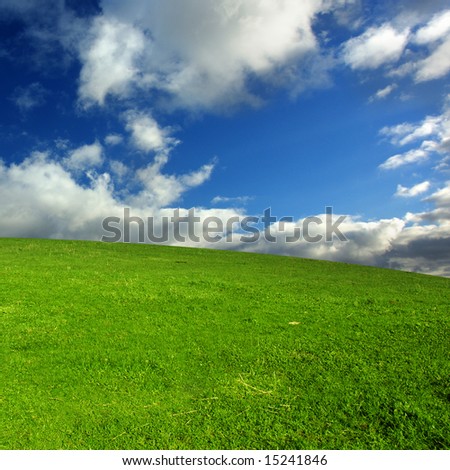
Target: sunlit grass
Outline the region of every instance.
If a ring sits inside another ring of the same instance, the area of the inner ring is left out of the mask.
[[[434,277],[372,268],[281,257],[230,252],[152,246],[40,240],[0,240],[0,305],[2,340],[0,443],[7,449],[449,449],[449,340],[450,280]]]

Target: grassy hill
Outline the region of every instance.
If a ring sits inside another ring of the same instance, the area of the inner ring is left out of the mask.
[[[450,279],[366,267],[264,255],[168,247],[81,242],[4,239],[0,241],[0,306],[2,343],[0,444],[5,449],[439,449],[450,448],[449,335]]]

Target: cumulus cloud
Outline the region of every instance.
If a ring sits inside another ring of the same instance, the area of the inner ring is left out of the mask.
[[[200,169],[181,175],[173,175],[163,174],[163,168],[168,159],[167,155],[157,156],[152,164],[133,172],[122,163],[113,160],[109,164],[110,172],[89,172],[89,180],[87,185],[78,181],[78,169],[88,170],[92,165],[99,165],[102,150],[98,142],[75,149],[66,160],[51,152],[36,152],[19,164],[5,165],[0,159],[0,196],[2,200],[2,206],[0,210],[0,236],[99,239],[101,235],[101,222],[104,217],[123,213],[123,207],[128,205],[141,214],[146,211],[147,215],[158,214],[163,207],[175,202],[188,190],[204,183],[210,176],[214,168],[214,162],[204,165]],[[140,189],[133,195],[116,192],[115,185],[125,174]]]
[[[179,143],[176,139],[170,136],[171,130],[170,128],[161,128],[154,118],[150,115],[141,112],[131,111],[126,114],[126,129],[131,132],[134,145],[139,149],[145,152],[156,151],[167,151]]]
[[[406,215],[405,220],[408,224],[398,237],[386,260],[386,266],[396,269],[400,269],[450,277],[450,182],[448,182],[425,200],[434,206],[430,211],[418,213],[410,213]]]
[[[418,68],[416,74],[416,81],[419,82],[427,81],[441,78],[447,75],[450,70],[450,34],[445,41],[437,47],[431,55],[417,64]]]
[[[155,102],[192,109],[219,109],[238,103],[260,104],[260,98],[254,95],[248,83],[256,77],[275,83],[281,83],[301,91],[307,87],[330,82],[328,70],[335,65],[321,53],[312,26],[318,14],[331,11],[340,23],[353,30],[362,20],[362,9],[360,0],[214,0],[167,0],[163,2],[140,0],[101,0],[102,13],[92,21],[89,31],[85,34],[85,21],[82,28],[68,25],[67,18],[71,17],[59,1],[60,27],[65,29],[61,39],[65,46],[77,44],[82,65],[79,92],[81,101],[87,106],[93,103],[103,104],[108,95],[122,98],[137,90],[149,92],[145,99],[154,106]],[[409,40],[416,45],[429,46],[444,39],[448,31],[448,10],[441,11],[415,32],[411,33],[420,21],[436,11],[436,6],[411,15],[416,20],[400,21],[399,16],[384,24],[368,28],[364,33],[347,41],[343,46],[342,55],[345,62],[354,69],[372,69],[397,61],[401,56]],[[441,63],[447,50],[444,44],[431,54],[427,61],[419,64],[418,80],[430,79],[446,69]],[[166,94],[166,99],[156,98],[154,92]],[[308,75],[312,65],[319,69]],[[79,41],[81,30],[85,37]]]
[[[255,246],[247,245],[240,247],[246,251],[254,251],[264,253],[274,253],[318,259],[365,264],[450,277],[450,181],[445,186],[424,200],[435,206],[428,212],[407,215],[402,219],[396,218],[373,221],[364,221],[348,215],[339,228],[348,240],[346,242],[338,241],[330,243],[323,240],[317,243],[308,243],[301,241],[294,243],[270,243],[262,239]],[[286,223],[278,233],[275,225],[272,230],[282,241],[287,235],[292,235],[295,226],[301,228],[303,220],[299,220],[287,227]],[[324,234],[324,225],[319,225],[315,233]],[[324,215],[317,216],[324,221]]]
[[[183,175],[180,179],[181,183],[187,188],[191,188],[199,186],[209,179],[216,164],[217,160],[215,159],[214,161],[208,164],[202,166],[199,170],[193,171],[187,174]]]
[[[450,70],[450,10],[444,9],[437,13],[432,17],[412,11],[407,15],[403,14],[396,18],[396,22],[402,22],[408,25],[409,30],[417,30],[409,35],[409,42],[411,46],[405,55],[406,61],[396,68],[389,71],[387,75],[400,77],[411,76],[418,83],[442,78],[448,74]],[[428,16],[429,20],[424,22]],[[432,8],[429,12],[433,12]]]
[[[425,181],[421,183],[420,183],[409,188],[399,185],[397,186],[397,190],[395,195],[399,197],[409,198],[417,196],[424,193],[428,191],[430,187],[430,183],[429,181]]]
[[[380,134],[391,138],[393,144],[403,146],[419,139],[430,136],[439,132],[439,130],[445,118],[444,116],[428,116],[420,123],[416,125],[409,123],[402,123],[402,124],[390,127],[384,127],[380,132]]]
[[[190,189],[199,186],[209,179],[215,166],[215,162],[203,165],[200,169],[191,172],[180,176],[164,173],[163,169],[168,161],[168,156],[165,154],[159,154],[151,164],[144,168],[138,170],[136,174],[137,178],[143,186],[144,189],[136,195],[132,196],[130,200],[132,204],[141,207],[165,207],[170,205],[179,200],[183,194]]]
[[[94,102],[104,104],[107,94],[114,94],[126,95],[138,71],[137,61],[144,48],[145,41],[143,33],[129,24],[124,23],[114,18],[107,18],[100,16],[95,19],[88,38],[81,45],[80,55],[83,65],[80,75],[79,96],[86,106]]]
[[[102,1],[104,15],[94,20],[89,37],[81,46],[81,57],[83,64],[79,94],[81,99],[103,104],[107,95],[126,96],[133,86],[148,91],[156,90],[165,94],[172,105],[192,109],[210,109],[242,102],[255,104],[260,102],[259,98],[254,96],[247,86],[248,78],[269,76],[273,73],[289,75],[289,68],[292,62],[317,49],[317,42],[311,26],[316,14],[324,9],[324,2],[316,0],[277,0],[196,0],[153,2],[137,0],[126,3],[114,0]]]
[[[119,144],[122,143],[123,139],[122,135],[118,134],[110,134],[106,136],[104,140],[107,145],[114,146]]]
[[[446,186],[443,188],[437,191],[426,200],[433,202],[439,207],[448,207],[450,212],[450,182],[447,182]]]
[[[78,184],[68,170],[59,163],[51,159],[48,153],[36,152],[19,165],[0,165],[0,196],[2,200],[0,211],[0,236],[5,237],[26,237],[92,239],[97,238],[99,220],[102,215],[109,212],[117,212],[118,205],[111,196],[109,176],[101,175],[92,180],[89,189]]]
[[[117,180],[118,182],[122,182],[125,177],[130,174],[130,170],[123,162],[116,160],[110,160],[109,163],[109,167],[112,174]]]
[[[397,31],[390,23],[386,23],[378,27],[371,27],[362,34],[347,41],[343,46],[342,56],[345,63],[353,69],[375,69],[385,64],[397,61],[401,56],[406,46],[409,35],[409,30]]]
[[[361,35],[350,39],[343,44],[341,53],[342,61],[355,70],[367,70],[376,69],[385,65],[392,65],[385,73],[391,77],[400,77],[411,76],[418,83],[445,77],[450,72],[450,10],[444,9],[430,17],[436,10],[436,5],[420,12],[410,7],[407,12],[403,11],[394,17],[390,22],[377,26],[370,27]],[[381,98],[375,94],[370,101]],[[393,67],[397,62],[401,62]]]
[[[85,170],[94,167],[100,166],[103,162],[103,149],[100,143],[97,141],[92,144],[88,145],[84,145],[70,152],[69,157],[65,159],[66,164],[71,168],[77,170]]]
[[[394,169],[407,164],[419,162],[428,159],[431,155],[436,154],[448,156],[450,148],[449,144],[450,140],[450,108],[449,101],[447,98],[442,114],[435,116],[428,116],[422,121],[418,123],[403,123],[398,125],[385,127],[379,131],[381,135],[389,138],[394,145],[401,146],[405,146],[410,144],[419,143],[419,146],[402,153],[394,155],[381,164],[379,168],[387,170]]]
[[[415,214],[409,214],[409,219],[414,222],[421,223],[426,221],[436,223],[443,226],[450,225],[450,181],[445,184],[446,185],[425,199],[426,202],[431,202],[435,208],[429,211]]]
[[[416,44],[421,44],[419,45],[428,44],[434,42],[443,38],[450,33],[450,10],[446,10],[441,12],[437,14],[424,26],[419,29],[414,35],[413,40]]]
[[[379,265],[383,256],[391,249],[395,240],[405,226],[405,222],[398,218],[367,222],[348,215],[343,222],[339,225],[339,229],[346,238],[346,242],[335,239],[331,242],[326,240],[326,214],[318,214],[314,216],[315,220],[308,232],[309,237],[321,237],[315,242],[308,241],[302,236],[297,242],[286,242],[287,237],[295,237],[295,231],[304,227],[305,218],[291,223],[275,223],[270,228],[270,233],[278,242],[273,242],[265,238],[260,238],[256,244],[244,244],[239,248],[245,251],[264,253],[273,253],[315,259],[373,265]],[[331,222],[335,223],[343,215],[334,215]]]

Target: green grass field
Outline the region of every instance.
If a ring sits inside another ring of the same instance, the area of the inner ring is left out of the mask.
[[[0,441],[2,449],[450,449],[449,337],[450,279],[358,266],[274,256],[156,246],[37,240],[1,240],[0,245],[0,304],[2,344]]]

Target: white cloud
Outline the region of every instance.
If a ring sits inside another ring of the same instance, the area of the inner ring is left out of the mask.
[[[109,163],[111,173],[98,174],[94,172],[89,173],[89,185],[81,184],[77,179],[78,170],[100,162],[101,146],[97,143],[81,147],[71,152],[69,158],[64,160],[50,152],[35,152],[27,159],[19,164],[5,165],[0,159],[0,196],[2,203],[0,210],[0,236],[94,239],[99,239],[101,235],[101,221],[105,217],[123,214],[123,207],[129,207],[141,214],[158,215],[164,206],[177,202],[186,191],[202,184],[209,179],[214,168],[215,162],[204,165],[199,170],[177,176],[161,173],[168,160],[168,155],[157,156],[153,163],[134,172],[122,163],[114,160]],[[140,187],[135,195],[115,191],[113,182],[120,182],[127,175],[127,182]]]
[[[446,183],[446,186],[437,191],[426,199],[426,201],[432,202],[440,209],[446,209],[449,215],[447,219],[450,221],[450,181]]]
[[[371,102],[384,99],[393,92],[397,88],[397,84],[391,84],[382,89],[380,89],[368,100]]]
[[[100,166],[103,162],[103,149],[100,143],[97,141],[92,144],[88,145],[84,145],[70,152],[69,157],[64,161],[71,169],[80,170],[85,170],[94,167]]]
[[[380,165],[380,168],[384,170],[392,170],[404,165],[409,164],[416,163],[425,160],[429,158],[429,153],[422,149],[414,149],[404,153],[395,155],[387,159],[384,163]]]
[[[431,222],[435,224],[436,232],[439,232],[439,228],[446,227],[450,229],[450,181],[447,181],[444,187],[443,187],[424,199],[424,201],[433,204],[434,208],[426,212],[420,212],[413,214],[409,212],[406,216],[406,220],[415,224],[421,224],[425,222]]]
[[[68,170],[64,169],[62,165],[50,159],[47,153],[34,152],[32,156],[20,164],[8,166],[0,165],[0,196],[2,203],[0,210],[0,236],[5,237],[9,236],[55,238],[97,239],[98,223],[101,216],[109,212],[117,212],[118,206],[111,196],[109,185],[109,177],[105,174],[91,180],[90,188],[84,188],[78,185]]]
[[[420,183],[409,188],[399,185],[397,186],[397,190],[395,195],[399,197],[409,198],[417,196],[424,193],[428,191],[430,187],[430,183],[429,181],[425,181],[421,183]]]
[[[409,30],[397,31],[390,24],[386,23],[378,27],[372,27],[367,30],[360,36],[350,39],[344,44],[342,56],[345,63],[353,69],[375,69],[385,64],[397,61],[401,56],[407,44],[409,34]]]
[[[180,107],[217,109],[217,107],[232,105],[238,102],[259,103],[259,99],[247,89],[247,76],[266,77],[275,72],[284,74],[283,67],[317,49],[316,39],[311,27],[314,16],[324,8],[322,1],[316,0],[206,0],[167,0],[163,2],[103,0],[102,4],[104,15],[94,22],[89,40],[83,44],[81,55],[83,66],[81,77],[80,98],[103,103],[108,93],[125,97],[133,84],[146,90],[157,90],[166,94],[171,103]]]
[[[445,37],[450,31],[450,10],[446,10],[441,12],[437,14],[424,26],[419,29],[415,34],[413,40],[417,44],[423,45],[431,43],[441,39]]]
[[[96,102],[102,105],[108,94],[117,94],[124,95],[128,93],[130,84],[134,80],[138,70],[137,61],[144,48],[145,41],[143,33],[131,25],[123,23],[116,19],[104,17],[97,17],[94,21],[88,39],[82,43],[80,53],[83,64],[80,76],[79,96],[86,105]]]
[[[434,135],[439,132],[439,129],[442,123],[442,116],[432,117],[426,117],[424,121],[410,133],[404,136],[399,142],[400,146],[406,145],[417,140]]]
[[[123,163],[121,161],[115,160],[110,160],[109,162],[109,166],[111,170],[114,175],[121,179],[130,171],[128,167]]]
[[[192,172],[182,176],[180,179],[181,183],[187,188],[191,188],[199,186],[209,179],[215,166],[216,162],[215,160],[214,162],[204,165],[198,170]]]
[[[168,160],[168,156],[164,154],[159,154],[151,164],[144,168],[138,170],[136,174],[138,180],[140,181],[144,188],[140,193],[130,199],[131,203],[140,207],[166,207],[174,203],[180,199],[183,193],[192,188],[199,186],[209,179],[215,166],[214,162],[202,166],[200,169],[187,174],[178,176],[164,174],[162,171]]]
[[[404,58],[404,62],[387,72],[387,76],[404,78],[402,77],[411,76],[417,84],[418,83],[445,77],[450,72],[450,10],[442,10],[436,14],[424,25],[424,19],[426,20],[428,16],[434,9],[422,14],[415,12],[404,13],[394,18],[393,22],[402,24],[410,30],[413,30],[421,25],[415,33],[411,33],[408,38],[411,47],[407,48]]]
[[[301,228],[305,219],[301,219],[293,223],[275,224],[271,226],[270,234],[277,239],[278,243],[267,241],[262,238],[255,244],[242,245],[241,250],[246,251],[264,253],[273,253],[315,259],[375,265],[380,264],[384,255],[392,248],[393,243],[405,226],[405,222],[398,218],[366,222],[347,216],[344,222],[339,226],[339,230],[345,235],[347,241],[336,240],[332,243],[326,241],[326,216],[322,214],[315,215],[323,224],[312,224],[308,235],[314,237],[318,235],[322,236],[322,240],[314,243],[301,239],[297,242],[291,243],[285,241],[286,237],[294,234],[295,227]],[[335,215],[333,222],[339,217]]]
[[[436,48],[430,56],[418,63],[418,69],[415,77],[417,82],[427,81],[441,78],[448,74],[450,70],[450,36],[448,36],[446,40]]]
[[[445,118],[444,116],[428,116],[419,124],[404,123],[399,125],[388,127],[384,127],[380,132],[380,134],[391,138],[393,144],[403,146],[419,139],[433,135],[439,132],[439,130]]]
[[[434,153],[444,156],[444,160],[448,156],[450,149],[450,109],[449,100],[447,99],[442,114],[435,116],[427,116],[421,123],[404,123],[394,126],[384,127],[379,133],[384,136],[389,137],[394,145],[403,146],[420,142],[419,146],[403,153],[397,154],[391,157],[382,164],[379,168],[386,169],[394,169],[407,164],[426,160]]]
[[[123,141],[123,137],[119,134],[110,134],[106,136],[104,140],[107,145],[114,146],[119,144]]]
[[[415,130],[417,126],[411,123],[405,123],[407,122],[392,126],[386,126],[381,129],[379,133],[383,136],[390,137],[392,144],[399,145],[401,139],[408,135]]]
[[[153,117],[147,114],[134,111],[126,113],[126,120],[127,122],[126,129],[131,132],[134,145],[139,149],[146,152],[155,151],[167,151],[180,142],[170,136],[171,128],[161,128]]]
[[[398,269],[402,269],[450,277],[450,180],[440,189],[424,200],[430,203],[435,207],[427,212],[406,214],[405,220],[413,225],[405,228],[396,240],[394,249],[390,253],[389,266]]]

